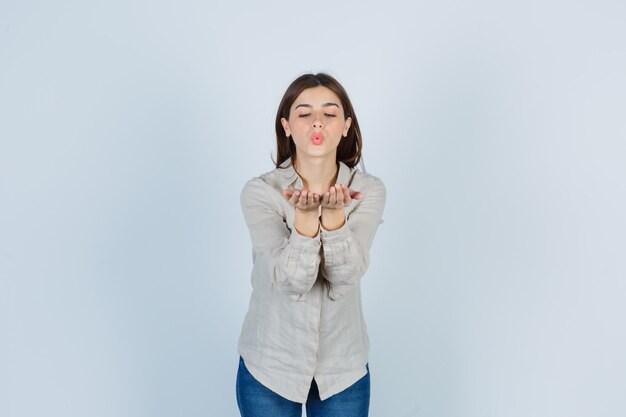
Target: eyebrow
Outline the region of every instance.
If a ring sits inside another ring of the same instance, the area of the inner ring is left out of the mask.
[[[336,103],[330,102],[322,104],[322,107],[335,106],[339,108],[339,107]],[[298,104],[300,105],[296,106],[294,110],[299,108],[300,107],[305,107],[312,108],[312,105],[308,104]]]

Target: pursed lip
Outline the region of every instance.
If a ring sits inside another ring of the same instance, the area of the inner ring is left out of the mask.
[[[324,135],[320,133],[315,133],[309,137],[313,140],[318,139],[322,139],[322,140],[324,139]]]

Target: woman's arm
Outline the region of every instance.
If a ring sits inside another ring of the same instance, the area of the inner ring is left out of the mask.
[[[376,177],[372,177],[372,184],[363,192],[359,202],[346,220],[342,208],[340,212],[344,218],[343,224],[336,217],[337,213],[336,209],[328,209],[322,206],[321,242],[323,250],[323,256],[322,273],[334,289],[335,298],[357,284],[368,268],[369,262],[369,251],[378,226],[383,222],[382,218],[386,197],[386,189],[382,181]],[[334,223],[341,226],[334,230],[329,230],[324,227]],[[329,210],[326,222],[324,216],[324,210]]]
[[[306,298],[305,294],[311,289],[317,278],[321,258],[320,249],[321,242],[319,233],[314,237],[310,237],[300,234],[295,227],[291,230],[287,227],[279,206],[271,195],[274,191],[265,184],[263,180],[257,177],[250,180],[245,184],[241,192],[240,199],[243,214],[251,236],[254,256],[263,256],[268,267],[269,278],[280,290],[296,299],[302,300]]]
[[[297,190],[293,191],[289,189],[284,189],[283,194],[288,201],[295,209],[295,213],[294,228],[302,235],[312,237],[316,237],[319,232],[320,219],[319,218],[319,208],[320,200],[318,194],[304,190]]]

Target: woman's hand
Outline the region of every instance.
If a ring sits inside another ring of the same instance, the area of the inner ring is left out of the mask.
[[[362,193],[349,189],[345,184],[336,184],[329,189],[323,196],[320,203],[323,209],[340,209],[349,206],[352,202],[353,199],[358,199],[362,198]]]
[[[345,185],[341,184],[337,184],[330,187],[329,191],[324,194],[320,203],[322,207],[321,214],[321,225],[328,231],[337,230],[345,224],[345,214],[343,208],[349,206],[352,202],[353,199],[358,199],[362,198],[363,194],[350,189]]]
[[[292,191],[287,189],[283,189],[283,194],[290,204],[296,208],[306,212],[317,211],[320,204],[320,198],[319,194],[305,190],[297,190]]]
[[[319,231],[319,217],[318,212],[320,204],[320,196],[316,193],[310,192],[306,190],[297,190],[292,191],[284,188],[283,193],[290,204],[296,208],[294,226],[299,233],[305,236],[312,237],[316,237]]]

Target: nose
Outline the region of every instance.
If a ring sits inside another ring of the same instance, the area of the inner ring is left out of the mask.
[[[321,128],[323,126],[323,122],[321,120],[317,119],[313,121],[313,127],[316,128]]]

